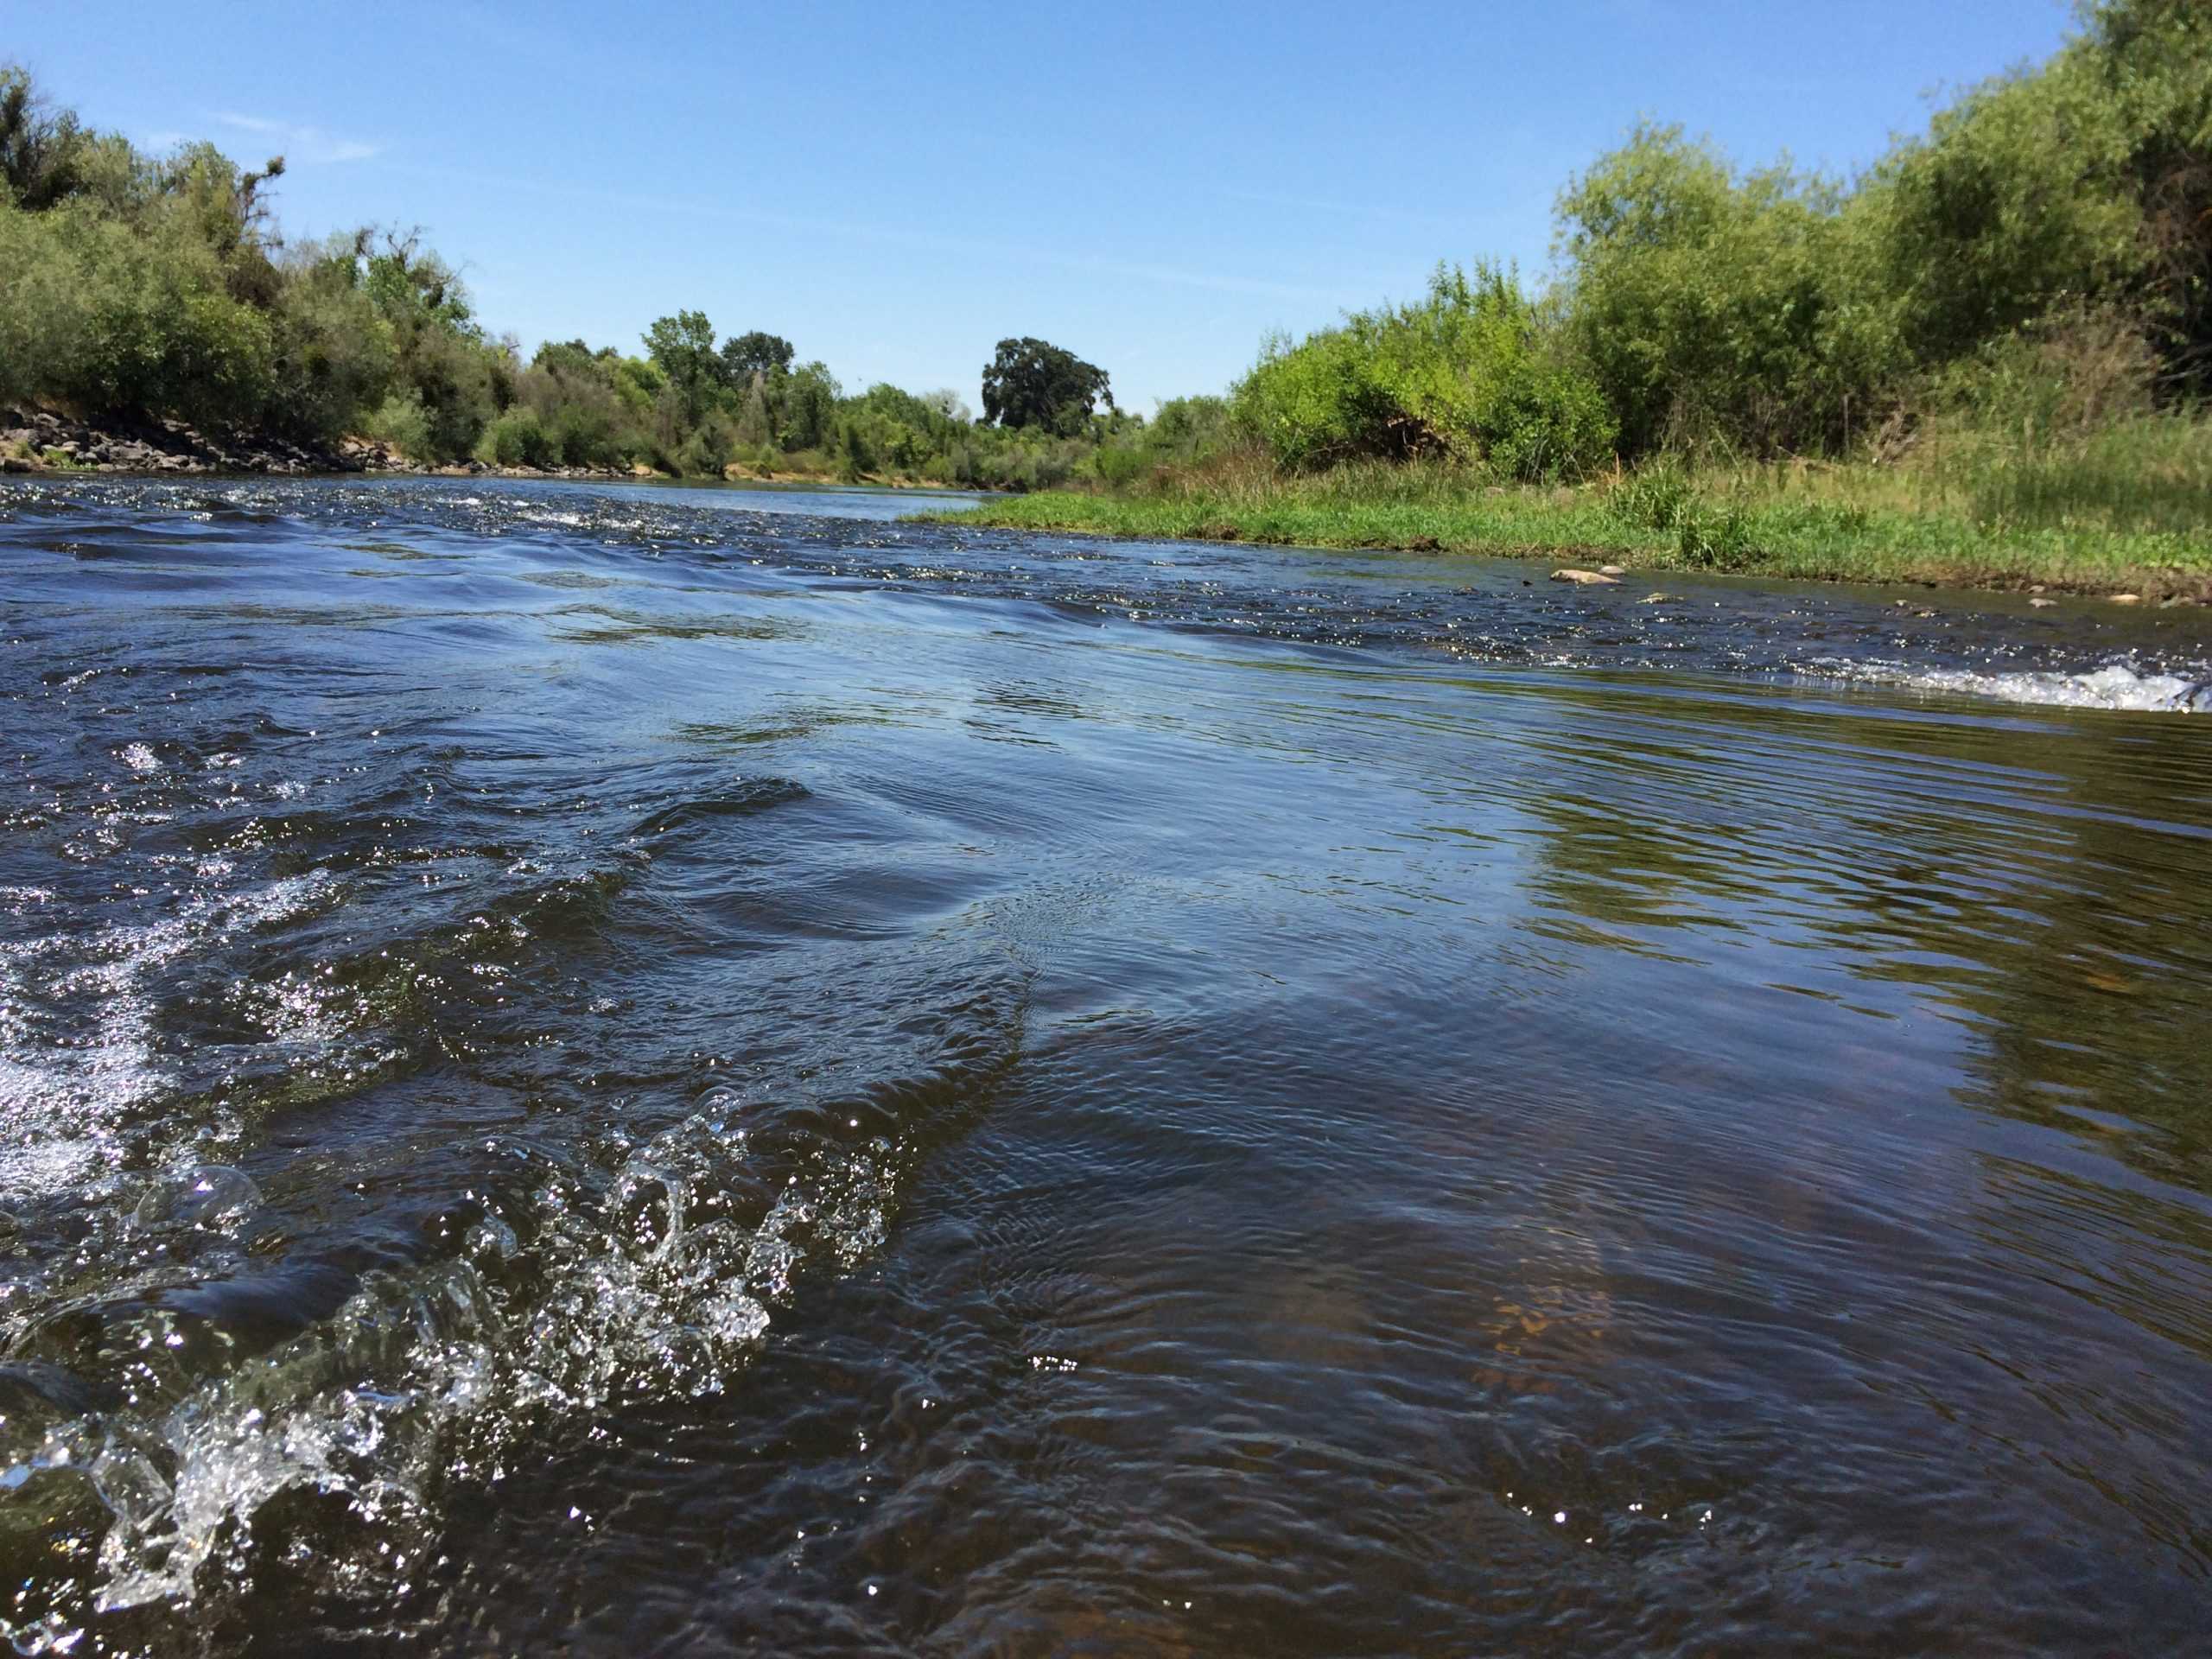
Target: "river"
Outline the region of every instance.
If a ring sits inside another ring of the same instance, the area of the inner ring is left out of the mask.
[[[164,482],[46,479],[0,503],[0,1624],[22,1652],[2055,1654],[2201,1650],[2212,1616],[2212,628],[2205,611],[1643,576],[1568,589],[1524,563],[1088,541],[899,523],[918,497],[448,480]]]

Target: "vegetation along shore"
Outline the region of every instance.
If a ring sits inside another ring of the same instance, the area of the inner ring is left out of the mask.
[[[1301,340],[1272,340],[1218,410],[1198,454],[1176,465],[1109,467],[1082,490],[991,502],[961,516],[970,522],[1143,537],[1618,556],[1648,566],[1817,577],[2025,586],[2190,600],[2212,589],[2212,10],[2194,0],[2107,0],[2083,8],[2077,33],[2050,61],[1972,88],[1850,181],[1775,165],[1746,169],[1675,128],[1643,124],[1558,195],[1554,279],[1532,290],[1510,269],[1440,267],[1424,297],[1357,314]]]
[[[1174,399],[1146,417],[1116,407],[1106,372],[1046,340],[1005,338],[983,371],[980,418],[956,391],[848,390],[773,332],[720,334],[703,312],[679,309],[654,321],[634,353],[570,340],[523,351],[486,330],[454,270],[412,236],[370,228],[311,245],[287,244],[270,213],[282,158],[249,171],[205,143],[154,156],[42,101],[22,70],[0,70],[0,466],[511,470],[946,485],[1007,493],[957,516],[973,523],[1144,537],[1535,554],[1788,576],[2029,586],[2183,601],[2212,595],[2212,11],[2198,0],[2094,0],[2054,58],[1967,90],[1853,178],[1738,163],[1675,127],[1643,124],[1559,193],[1552,273],[1539,283],[1497,263],[1440,264],[1419,298],[1381,304],[1300,339],[1271,338],[1228,394]]]

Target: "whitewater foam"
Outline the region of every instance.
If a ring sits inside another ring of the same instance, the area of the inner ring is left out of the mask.
[[[2145,673],[2125,663],[2114,663],[2083,672],[1925,668],[1890,662],[1852,662],[1822,658],[1804,671],[1815,677],[1940,694],[1961,694],[2033,706],[2160,713],[2212,712],[2212,667],[2200,674]]]

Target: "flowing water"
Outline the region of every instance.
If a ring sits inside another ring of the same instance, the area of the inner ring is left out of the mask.
[[[1988,1654],[2202,1651],[2212,1605],[2212,747],[2204,612],[1682,580],[1561,591],[1522,563],[1088,542],[896,523],[911,499],[449,482],[59,482],[0,494],[0,1622],[22,1652]]]

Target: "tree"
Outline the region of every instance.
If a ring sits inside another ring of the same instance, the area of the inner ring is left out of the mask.
[[[799,365],[791,375],[785,399],[783,446],[788,452],[823,447],[832,435],[832,425],[842,389],[823,364],[814,361]]]
[[[735,439],[739,443],[756,447],[766,444],[773,436],[773,425],[766,398],[763,376],[756,374],[743,399],[734,429]]]
[[[837,447],[840,477],[848,482],[860,483],[874,467],[875,458],[857,422],[849,420],[840,423]]]
[[[1058,435],[1072,437],[1082,430],[1100,398],[1112,404],[1107,372],[1039,338],[1025,337],[998,341],[995,359],[983,371],[982,390],[986,419],[1008,428],[1038,428]]]
[[[1669,443],[1745,448],[1757,454],[1826,447],[1844,436],[1854,395],[1861,408],[1896,366],[1895,308],[1866,290],[1867,234],[1845,214],[1840,186],[1783,165],[1741,173],[1711,143],[1688,139],[1679,127],[1638,124],[1624,146],[1601,157],[1560,194],[1555,247],[1570,275],[1568,334],[1611,406],[1623,449],[1635,456]]]
[[[659,317],[642,337],[652,361],[662,369],[683,400],[687,419],[696,424],[715,390],[725,383],[723,365],[715,349],[715,331],[704,312],[681,310],[672,316]]]
[[[2212,11],[2197,0],[2101,0],[2083,8],[2087,35],[2069,49],[2098,97],[2110,101],[2117,111],[2124,149],[2118,173],[2121,188],[2141,203],[2148,319],[2173,386],[2201,394],[2212,391]]]
[[[719,353],[727,385],[741,388],[755,373],[761,373],[774,377],[790,372],[795,354],[791,343],[779,336],[757,330],[725,340]]]
[[[74,193],[80,184],[79,164],[91,141],[73,112],[49,113],[27,72],[15,64],[0,64],[0,196],[29,212],[49,208]]]

